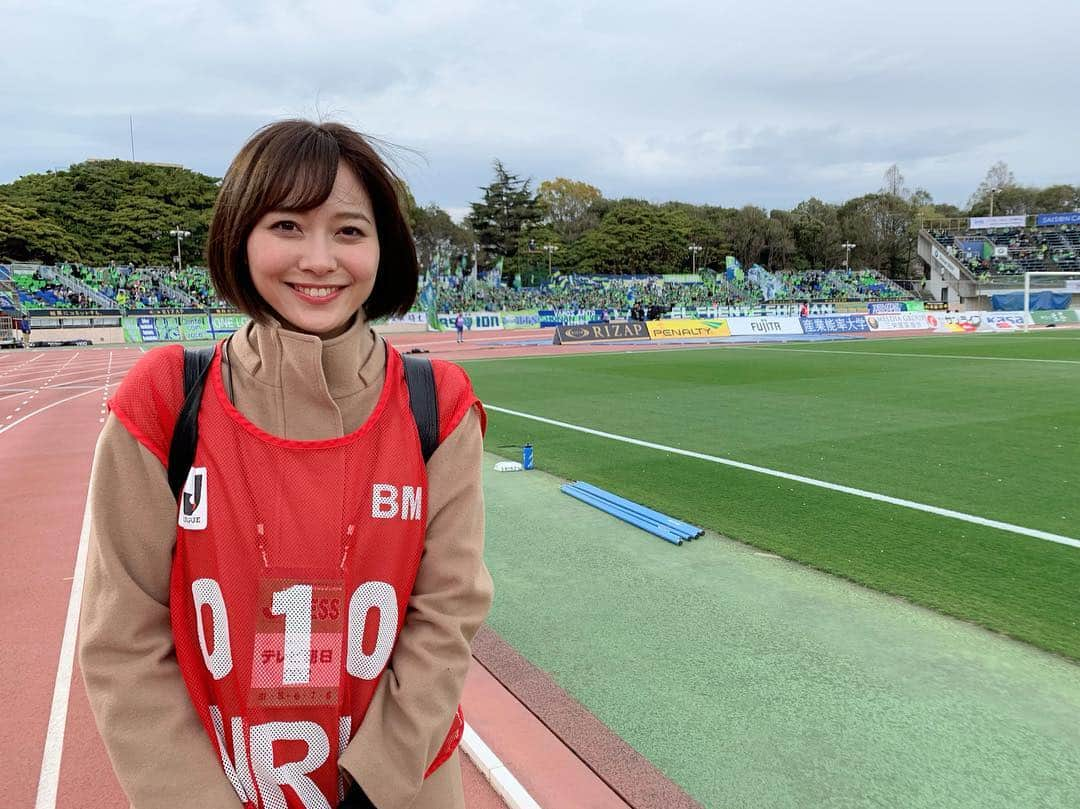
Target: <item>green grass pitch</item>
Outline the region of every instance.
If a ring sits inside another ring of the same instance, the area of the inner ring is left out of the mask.
[[[960,337],[861,341],[463,362],[485,403],[674,447],[692,450],[1080,539],[1080,334],[1042,332],[1025,336],[973,335]],[[490,411],[486,449],[513,458],[520,454],[507,446],[533,442],[538,467],[566,479],[582,479],[748,544],[1080,660],[1080,549],[568,430]]]

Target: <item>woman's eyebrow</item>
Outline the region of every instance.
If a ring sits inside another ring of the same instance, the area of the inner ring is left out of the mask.
[[[342,211],[333,215],[332,219],[362,219],[371,225],[371,220],[368,215],[360,211]]]

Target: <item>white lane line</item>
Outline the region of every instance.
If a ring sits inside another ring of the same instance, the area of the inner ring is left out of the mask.
[[[819,354],[842,354],[862,356],[875,356],[923,358],[936,358],[970,360],[1017,362],[1080,365],[1080,360],[996,357],[969,355],[868,351],[855,351],[832,349],[807,349],[752,345],[733,345],[728,348],[743,350],[762,350],[778,352],[808,353]]]
[[[754,472],[846,494],[852,495],[1021,535],[1045,540],[1073,547],[1080,548],[1080,540],[1065,536],[991,519],[847,486],[702,453],[677,448],[567,423],[484,403],[485,409],[503,413],[621,442]]]
[[[6,375],[12,371],[22,367],[39,359],[46,354],[43,352],[16,364],[12,364],[10,368],[5,368],[0,376]]]
[[[103,389],[102,387],[97,387],[47,405],[23,416],[10,424],[6,425],[0,429],[0,435],[13,428],[19,424],[39,414],[59,405],[75,399]],[[10,419],[11,415],[6,418]]]
[[[468,723],[466,722],[460,746],[505,802],[509,809],[541,809],[540,806]]]
[[[85,572],[90,520],[90,500],[88,487],[83,520],[72,583],[49,720],[38,784],[35,809],[55,809],[73,669],[76,640]]]

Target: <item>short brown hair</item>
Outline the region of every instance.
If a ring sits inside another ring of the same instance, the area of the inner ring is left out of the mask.
[[[218,194],[208,235],[206,257],[213,285],[220,296],[261,323],[272,311],[255,289],[247,262],[246,241],[259,219],[271,210],[307,211],[321,205],[331,194],[340,161],[344,161],[353,171],[371,199],[380,248],[380,259],[374,287],[363,307],[368,320],[407,312],[415,301],[419,269],[410,227],[401,207],[401,181],[362,135],[341,123],[316,123],[304,120],[285,120],[262,127],[247,141],[229,167]]]

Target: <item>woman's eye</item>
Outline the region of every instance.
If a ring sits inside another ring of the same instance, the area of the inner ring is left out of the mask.
[[[271,229],[277,229],[289,232],[296,230],[296,223],[288,220],[285,220],[274,223],[271,227]]]
[[[349,237],[359,237],[363,235],[362,229],[353,226],[349,226],[342,228],[341,233]]]

